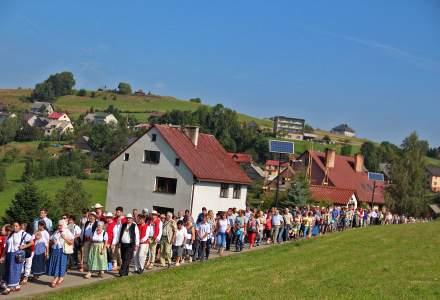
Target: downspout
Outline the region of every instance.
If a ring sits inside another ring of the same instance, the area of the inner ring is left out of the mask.
[[[192,192],[191,196],[191,200],[190,211],[192,215],[193,204],[194,196],[194,192],[196,181],[197,181],[195,175],[193,178]]]

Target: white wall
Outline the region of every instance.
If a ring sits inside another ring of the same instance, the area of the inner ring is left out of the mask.
[[[130,147],[110,164],[107,195],[106,209],[112,211],[118,206],[122,206],[126,212],[131,211],[134,207],[139,209],[146,208],[151,210],[153,206],[158,206],[174,208],[174,211],[190,208],[193,182],[193,175],[181,160],[179,167],[174,165],[176,154],[162,138],[155,128],[153,128]],[[176,194],[166,194],[154,192],[156,176],[172,178],[177,178],[177,183]],[[160,151],[160,164],[155,164],[143,163],[144,150]],[[151,141],[152,134],[157,134],[157,139],[155,143]],[[130,156],[128,161],[124,161],[124,153],[129,153]]]
[[[233,199],[233,184],[229,184],[229,189],[228,198],[220,198],[220,183],[206,182],[197,182],[194,187],[194,193],[193,206],[192,211],[193,217],[197,217],[201,211],[203,206],[209,210],[213,210],[215,215],[218,211],[226,211],[230,208],[235,207],[238,209],[245,209],[246,207],[247,186],[243,185],[241,187],[241,195],[240,199]]]

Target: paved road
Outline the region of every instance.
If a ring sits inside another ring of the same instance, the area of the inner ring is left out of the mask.
[[[86,279],[83,277],[85,273],[81,273],[77,271],[69,271],[65,278],[64,282],[61,287],[55,288],[50,287],[51,280],[54,278],[47,276],[41,276],[38,281],[34,281],[30,280],[25,286],[23,286],[20,292],[12,292],[6,296],[0,296],[0,300],[5,299],[28,298],[42,293],[46,293],[60,290],[65,288],[76,287],[85,285],[104,280],[117,280],[118,276],[113,273],[107,273],[101,278],[94,276],[90,279]],[[269,247],[268,245],[262,245],[251,250],[249,249],[244,249],[243,252],[252,251]],[[154,267],[153,270],[143,272],[146,274],[157,271],[164,270],[164,268],[158,267]],[[219,258],[215,250],[211,250],[210,259],[214,259]],[[235,255],[240,253],[231,251],[229,252],[225,252],[223,256]],[[139,276],[139,275],[131,273],[129,276]],[[183,265],[187,265],[191,263],[186,263]]]

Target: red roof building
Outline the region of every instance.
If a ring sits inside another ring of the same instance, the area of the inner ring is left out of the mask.
[[[315,185],[311,185],[310,190],[312,195],[312,199],[316,201],[329,201],[337,205],[342,205],[346,206],[350,203],[354,203],[357,199],[355,190],[349,189],[340,188],[329,186]]]
[[[329,149],[325,152],[307,151],[301,155],[299,159],[302,160],[311,171],[311,185],[323,186],[321,185],[344,189],[355,190],[359,201],[369,204],[371,203],[373,194],[373,181],[368,180],[368,173],[364,166],[363,160],[363,156],[359,154],[353,157],[337,155],[334,150]],[[377,182],[374,194],[373,204],[384,205],[384,197],[383,192],[385,187],[384,183]],[[311,158],[311,166],[308,166],[309,160],[309,155]]]
[[[228,156],[233,159],[233,160],[239,164],[249,164],[253,163],[252,155],[251,154],[243,153],[228,153]]]
[[[57,120],[63,116],[64,116],[64,113],[57,112],[53,112],[47,116],[48,119]]]

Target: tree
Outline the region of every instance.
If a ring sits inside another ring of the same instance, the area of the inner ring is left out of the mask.
[[[32,180],[28,180],[23,186],[22,189],[15,194],[15,197],[5,215],[3,218],[4,223],[11,223],[15,221],[31,224],[36,216],[38,216],[40,209],[47,207],[50,203],[46,195],[40,191]]]
[[[202,101],[200,98],[192,98],[188,100],[191,102],[200,104]]]
[[[310,203],[311,201],[310,187],[304,172],[296,174],[292,183],[287,192],[287,196],[281,199],[280,203],[280,207],[284,208],[303,207]]]
[[[97,124],[92,127],[92,129],[90,133],[90,137],[89,144],[93,151],[98,152],[102,151],[105,146],[111,143],[111,139],[112,135],[110,127],[105,125],[106,124]]]
[[[5,168],[1,163],[0,165],[0,191],[3,191],[7,184],[7,180],[6,175]]]
[[[60,73],[52,74],[43,82],[36,85],[30,97],[34,100],[48,101],[51,102],[57,98],[61,96],[68,95],[72,94],[73,90],[72,89],[75,84],[74,75],[70,72],[65,71]]]
[[[132,93],[132,90],[130,84],[122,82],[120,82],[118,86],[118,91],[119,93],[124,95],[128,95]]]
[[[79,215],[83,210],[88,208],[90,204],[90,194],[83,190],[81,181],[73,177],[66,181],[65,187],[56,194],[54,205],[59,209],[56,213],[57,216],[61,216],[62,214],[66,214]]]
[[[81,89],[77,92],[77,96],[78,96],[82,97],[87,96],[87,91],[85,89]]]
[[[347,156],[351,156],[353,151],[353,146],[351,145],[343,145],[345,146],[341,147],[340,151],[341,155]]]
[[[20,122],[19,118],[7,118],[0,126],[0,145],[8,143],[14,140],[17,132],[19,130],[20,126]]]
[[[386,189],[385,196],[386,205],[395,213],[416,216],[424,215],[427,211],[428,197],[428,190],[425,166],[426,142],[420,140],[415,132],[414,132],[404,140],[401,146],[401,151],[392,162],[390,171],[390,175],[392,182]]]
[[[314,132],[314,128],[308,124],[306,123],[304,126],[304,132],[307,133],[312,133]]]
[[[368,141],[364,143],[363,143],[360,150],[361,153],[364,157],[365,166],[368,171],[373,172],[377,172],[379,169],[379,163],[380,163],[378,150],[374,143]]]
[[[332,142],[331,138],[327,135],[325,135],[322,139],[323,142],[327,144],[330,144]]]

